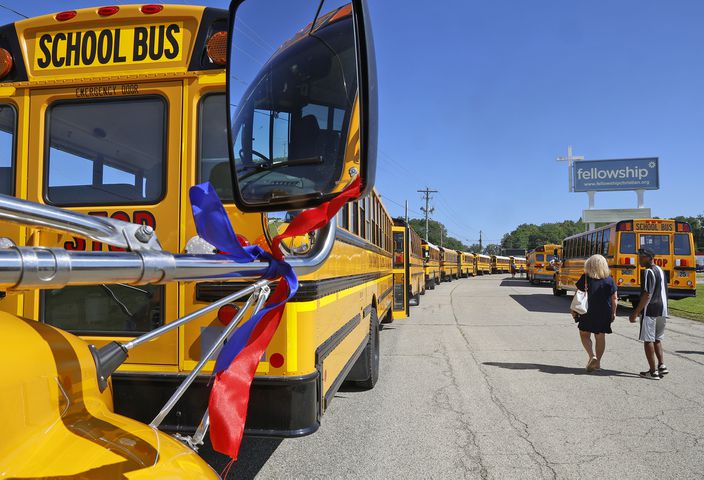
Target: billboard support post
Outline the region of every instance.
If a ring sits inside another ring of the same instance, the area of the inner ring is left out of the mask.
[[[644,196],[645,190],[641,189],[637,189],[639,190],[636,190],[638,207],[636,208],[644,208]]]

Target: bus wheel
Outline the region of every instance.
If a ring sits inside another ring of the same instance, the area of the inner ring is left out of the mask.
[[[420,296],[422,293],[423,292],[419,292],[414,296],[411,298],[414,300],[414,304],[415,306],[419,306],[420,304]]]
[[[367,344],[362,353],[355,363],[347,377],[352,380],[356,386],[365,390],[373,389],[378,380],[380,355],[379,348],[379,327],[376,310],[372,307],[370,318],[370,330]]]
[[[639,303],[640,298],[635,296],[629,296],[628,299],[633,309],[636,309]]]
[[[553,288],[552,288],[554,297],[555,296],[562,296],[566,294],[566,290],[562,289],[558,289],[556,283],[553,283]]]

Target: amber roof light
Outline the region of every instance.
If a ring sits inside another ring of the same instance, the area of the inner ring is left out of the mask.
[[[13,59],[11,54],[5,48],[0,48],[0,79],[5,77],[11,70],[13,66]]]
[[[208,56],[215,65],[226,65],[227,59],[227,40],[228,36],[226,31],[221,31],[213,34],[207,41],[206,48]]]

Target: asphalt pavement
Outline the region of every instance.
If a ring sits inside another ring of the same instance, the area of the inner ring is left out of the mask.
[[[550,287],[531,286],[525,281],[497,275],[448,282],[421,297],[421,306],[411,308],[411,317],[386,326],[381,333],[381,370],[379,382],[373,391],[340,390],[326,413],[319,432],[305,438],[283,440],[245,439],[240,456],[227,478],[291,479],[324,478],[423,479],[427,478],[528,479],[634,478],[685,479],[704,478],[704,323],[677,318],[668,319],[664,356],[671,373],[660,381],[641,379],[637,373],[647,367],[641,344],[637,340],[638,327],[627,321],[628,309],[619,310],[599,373],[585,373],[587,358],[581,346],[575,324],[567,313],[571,297],[553,297]],[[205,449],[203,454],[217,466],[224,466],[224,459]]]

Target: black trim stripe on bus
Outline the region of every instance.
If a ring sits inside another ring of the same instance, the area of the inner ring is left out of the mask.
[[[319,280],[305,281],[300,282],[298,291],[290,301],[295,302],[313,301],[344,290],[376,280],[390,274],[378,272],[371,273],[345,276]],[[249,286],[249,284],[228,282],[204,282],[196,285],[196,300],[203,302],[210,302],[218,300],[228,295],[241,290]],[[276,286],[276,281],[272,286]]]
[[[349,320],[340,328],[329,337],[317,348],[315,353],[316,365],[321,365],[326,358],[347,336],[355,328],[359,325],[362,319],[362,315],[357,314]],[[370,306],[364,308],[371,308],[371,304]]]
[[[344,381],[357,360],[363,352],[367,344],[367,335],[343,367],[340,373],[333,382],[324,396],[324,408],[326,409]]]

